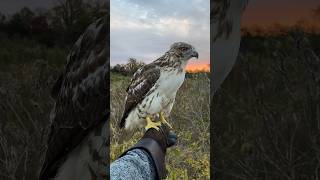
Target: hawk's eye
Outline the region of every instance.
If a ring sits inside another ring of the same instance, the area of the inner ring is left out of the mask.
[[[181,51],[185,51],[188,50],[188,47],[181,47],[180,49]]]

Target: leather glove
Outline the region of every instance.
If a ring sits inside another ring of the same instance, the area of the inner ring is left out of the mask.
[[[177,138],[176,134],[171,131],[170,130],[168,126],[164,124],[161,124],[160,128],[159,126],[159,130],[157,130],[153,128],[147,130],[147,131],[142,138],[143,139],[150,138],[156,141],[160,146],[164,154],[165,152],[166,154],[166,149],[176,144],[177,140]]]
[[[158,179],[165,179],[167,175],[167,171],[165,168],[165,161],[166,149],[176,144],[177,140],[177,138],[176,134],[171,131],[170,130],[168,126],[164,124],[161,124],[160,128],[159,126],[159,130],[152,128],[148,129],[144,135],[137,143],[137,144],[125,152],[122,156],[126,154],[126,152],[127,152],[134,149],[142,149],[146,151],[150,156],[153,160],[153,163],[156,170],[157,178]]]

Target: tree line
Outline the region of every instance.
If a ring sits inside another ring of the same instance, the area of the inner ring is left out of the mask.
[[[121,74],[126,76],[131,75],[132,75],[141,67],[145,65],[145,63],[134,58],[129,58],[127,63],[125,64],[116,64],[116,65],[111,67],[111,71],[112,73],[116,73]]]
[[[11,38],[9,39],[23,38],[32,39],[47,46],[68,46],[72,45],[83,32],[90,23],[94,21],[94,20],[107,14],[107,7],[106,3],[98,0],[94,1],[74,0],[57,0],[55,6],[50,9],[40,9],[32,10],[28,7],[24,7],[17,12],[11,15],[6,15],[0,12],[0,38]]]

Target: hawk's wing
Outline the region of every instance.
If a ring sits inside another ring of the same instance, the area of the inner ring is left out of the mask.
[[[67,156],[88,134],[94,128],[99,128],[102,124],[108,120],[109,112],[109,88],[109,56],[108,40],[109,30],[109,20],[107,16],[98,20],[89,26],[85,32],[78,40],[70,52],[65,70],[54,86],[52,94],[55,99],[55,104],[50,116],[52,122],[47,146],[48,146],[44,163],[40,175],[40,179],[46,179],[53,178],[56,174],[57,170],[64,161]]]
[[[147,65],[146,65],[139,69],[134,75],[132,79],[130,84],[127,89],[127,95],[125,105],[125,109],[122,117],[120,123],[120,128],[123,128],[125,124],[125,121],[131,110],[146,97],[150,90],[155,84],[159,78],[160,76],[160,68],[156,65],[152,63]]]

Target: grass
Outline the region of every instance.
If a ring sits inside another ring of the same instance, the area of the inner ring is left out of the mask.
[[[0,179],[6,180],[25,179],[36,179],[42,163],[46,146],[46,139],[50,122],[49,114],[53,104],[50,94],[51,88],[58,76],[63,63],[66,60],[67,50],[56,48],[48,48],[36,43],[32,40],[22,39],[10,40],[2,37],[0,40],[0,132]]]
[[[207,74],[198,73],[187,77],[177,94],[175,103],[170,116],[170,122],[173,126],[175,132],[178,136],[178,142],[176,146],[169,149],[166,158],[166,166],[169,172],[168,179],[209,179],[210,175],[209,169],[210,170],[209,160],[210,149],[209,145],[210,139],[209,131],[210,126],[209,117],[209,107],[210,102],[209,98],[210,86],[210,82]],[[112,73],[111,76],[111,138],[111,161],[115,160],[123,152],[135,144],[143,135],[143,130],[139,130],[134,133],[129,133],[122,131],[118,128],[118,121],[121,117],[123,109],[125,96],[126,95],[125,91],[130,81],[130,77]]]
[[[302,180],[319,179],[320,155],[320,92],[320,57],[313,43],[320,43],[311,41],[309,35],[298,33],[293,33],[285,36],[272,38],[242,38],[242,51],[240,51],[239,58],[232,71],[224,82],[221,88],[214,96],[212,107],[212,112],[214,132],[211,137],[215,149],[212,156],[215,161],[214,178],[218,179],[245,180],[249,179],[262,180]]]

